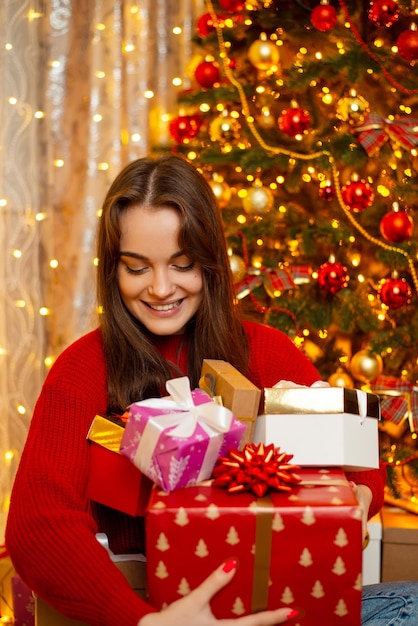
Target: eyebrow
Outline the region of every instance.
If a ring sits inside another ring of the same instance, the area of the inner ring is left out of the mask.
[[[134,252],[126,251],[121,251],[119,255],[121,258],[122,256],[141,260],[146,260],[144,261],[150,260],[145,256]],[[178,258],[182,256],[189,256],[182,250],[179,251],[170,256],[170,259],[173,259]]]

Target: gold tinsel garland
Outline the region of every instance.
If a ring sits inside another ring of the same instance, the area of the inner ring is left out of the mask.
[[[416,292],[418,293],[418,276],[414,266],[414,261],[406,251],[400,248],[391,245],[372,236],[359,224],[345,204],[342,197],[338,171],[334,157],[328,150],[322,150],[306,154],[267,144],[259,133],[251,115],[247,99],[243,88],[241,84],[235,77],[230,67],[228,55],[224,40],[221,26],[219,22],[213,6],[211,0],[205,0],[210,15],[216,30],[219,48],[219,55],[222,61],[224,73],[228,80],[238,91],[242,107],[242,111],[252,135],[263,149],[268,153],[285,155],[291,158],[299,160],[308,161],[314,160],[323,157],[327,157],[331,167],[332,175],[337,199],[342,210],[346,217],[355,229],[367,240],[371,243],[388,251],[400,254],[406,258]]]

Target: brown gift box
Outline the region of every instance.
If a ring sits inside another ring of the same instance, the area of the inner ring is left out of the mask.
[[[259,410],[261,395],[261,391],[256,386],[229,363],[222,360],[208,359],[204,359],[201,372],[201,378],[199,382],[200,387],[216,400],[218,398],[221,404],[230,410],[238,420],[246,424],[247,427],[241,443],[241,447],[248,443],[253,441],[255,424]]]
[[[381,511],[382,525],[382,582],[413,580],[418,580],[418,515],[412,513],[397,507],[385,505]]]
[[[144,557],[140,554],[136,560],[135,555],[115,555],[111,554],[111,557],[118,569],[124,574],[132,589],[142,598],[146,600],[146,565]],[[71,619],[59,613],[39,597],[35,596],[35,626],[88,626],[83,622]],[[104,534],[99,540],[107,547],[107,538]]]

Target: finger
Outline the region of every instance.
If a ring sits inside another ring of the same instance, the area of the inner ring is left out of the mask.
[[[265,611],[249,615],[238,619],[228,620],[221,620],[222,626],[275,626],[282,623],[287,623],[291,624],[295,620],[300,619],[304,616],[305,612],[301,610],[289,608],[280,608],[280,609]]]
[[[283,379],[274,384],[273,387],[276,388],[297,388],[304,387],[304,385],[301,385],[294,382]]]
[[[231,558],[214,571],[197,587],[188,595],[198,596],[200,604],[207,604],[216,593],[232,580],[236,570],[238,563],[236,559]]]
[[[357,500],[362,512],[362,526],[363,546],[363,550],[367,546],[369,538],[368,535],[367,517],[368,517],[366,508],[363,501],[363,492],[359,489],[357,484],[350,480],[349,483]]]

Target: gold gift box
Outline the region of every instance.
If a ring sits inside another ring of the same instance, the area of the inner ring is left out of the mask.
[[[120,454],[119,450],[124,431],[124,427],[120,424],[108,417],[103,417],[97,414],[91,425],[87,437],[88,439],[98,444],[107,449]]]
[[[16,572],[9,556],[0,557],[0,615],[6,618],[7,617],[11,619],[13,616],[13,599],[11,579]]]
[[[232,412],[237,419],[246,424],[246,430],[244,434],[241,446],[253,441],[255,424],[259,410],[261,395],[261,391],[256,386],[229,363],[223,360],[209,359],[204,359],[201,372],[201,378],[199,384],[200,388],[207,392],[214,399],[220,399],[221,403]]]
[[[292,388],[264,388],[264,413],[273,414],[324,414],[347,413],[357,415],[361,413],[356,389],[341,388],[333,387],[329,388],[315,387],[296,387]],[[367,416],[380,419],[380,405],[378,396],[368,392],[366,396],[367,404]]]

